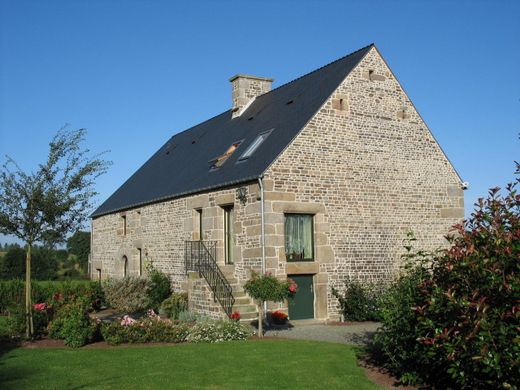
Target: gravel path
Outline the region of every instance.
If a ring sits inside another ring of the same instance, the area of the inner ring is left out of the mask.
[[[268,330],[265,334],[268,336],[285,338],[324,341],[338,343],[353,344],[362,345],[367,343],[373,336],[379,325],[377,322],[370,322],[356,323],[349,325],[336,325],[314,324],[300,324],[294,322],[294,328],[279,330]]]

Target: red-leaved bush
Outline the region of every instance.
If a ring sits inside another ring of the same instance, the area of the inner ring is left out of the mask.
[[[463,388],[494,388],[515,389],[520,388],[520,198],[516,188],[520,180],[518,178],[514,183],[507,185],[504,193],[498,188],[490,189],[487,199],[479,199],[470,218],[462,224],[455,226],[454,234],[448,237],[451,245],[446,251],[429,254],[422,252],[409,252],[408,258],[414,261],[392,287],[386,297],[381,330],[375,339],[386,360],[386,366],[401,377],[405,382],[425,382],[442,387]]]

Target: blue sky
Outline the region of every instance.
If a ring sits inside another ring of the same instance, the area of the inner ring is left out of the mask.
[[[228,1],[186,2],[156,1],[0,1],[0,157],[9,154],[26,170],[34,169],[46,156],[48,142],[56,131],[67,122],[73,128],[88,128],[88,146],[94,151],[110,150],[109,158],[115,163],[107,174],[98,180],[98,204],[104,200],[162,145],[173,134],[229,109],[231,97],[229,77],[237,73],[274,77],[276,87],[372,42],[376,44],[461,176],[471,184],[466,196],[467,214],[476,199],[486,194],[488,188],[512,181],[515,161],[520,159],[520,1],[261,1],[239,2]]]

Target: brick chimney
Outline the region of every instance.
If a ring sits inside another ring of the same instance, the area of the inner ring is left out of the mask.
[[[261,77],[239,74],[238,74],[230,78],[230,82],[232,83],[232,117],[234,118],[241,115],[245,108],[252,102],[254,98],[270,91],[273,80],[274,79]]]

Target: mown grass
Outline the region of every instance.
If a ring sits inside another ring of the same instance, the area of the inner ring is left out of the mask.
[[[187,344],[168,346],[139,346],[104,348],[60,349],[15,349],[0,356],[0,389],[119,389],[170,389],[174,388],[189,389],[251,389],[255,388],[286,389],[379,389],[376,385],[369,381],[361,368],[357,366],[354,347],[339,344],[294,340],[255,340],[244,342],[232,342],[220,344]]]

